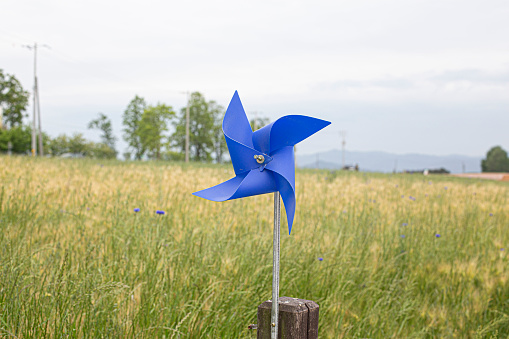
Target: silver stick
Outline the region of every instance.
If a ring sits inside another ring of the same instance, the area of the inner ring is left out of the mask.
[[[278,305],[279,295],[279,275],[280,253],[280,217],[281,215],[280,210],[281,206],[280,199],[280,193],[275,191],[274,196],[274,222],[273,245],[273,271],[272,294],[271,327],[271,339],[277,339],[278,335],[278,317],[279,309]]]

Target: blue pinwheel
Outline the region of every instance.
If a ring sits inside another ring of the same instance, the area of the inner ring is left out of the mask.
[[[296,202],[295,195],[295,174],[294,145],[307,138],[330,124],[330,122],[302,115],[291,115],[285,116],[253,133],[238,94],[236,91],[226,111],[223,121],[222,127],[236,176],[230,180],[209,188],[193,193],[199,197],[214,201],[223,201],[279,191],[283,200],[287,216],[289,234],[291,232],[295,211]]]

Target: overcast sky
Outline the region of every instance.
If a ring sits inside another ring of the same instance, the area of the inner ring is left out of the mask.
[[[509,4],[508,0],[344,1],[212,1],[46,0],[42,1],[2,0],[0,26],[0,68],[18,78],[26,89],[33,90],[33,53],[21,45],[37,43],[49,45],[52,49],[40,48],[38,55],[38,71],[43,129],[53,136],[64,133],[80,132],[97,141],[98,134],[86,129],[87,123],[101,111],[111,117],[116,133],[121,140],[121,114],[136,93],[152,104],[162,102],[179,109],[185,105],[186,98],[182,91],[198,91],[226,108],[234,92],[238,90],[245,109],[251,117],[255,112],[272,120],[287,114],[304,114],[332,121],[332,125],[300,144],[298,151],[303,154],[340,148],[339,130],[347,130],[347,149],[359,151],[382,151],[402,153],[485,155],[490,146],[500,145],[509,152]],[[119,142],[121,152],[126,143]]]

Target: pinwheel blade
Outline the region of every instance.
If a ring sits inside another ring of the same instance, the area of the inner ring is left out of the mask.
[[[293,188],[287,180],[282,176],[276,173],[274,175],[276,181],[277,189],[280,193],[283,201],[287,217],[289,235],[291,231],[293,224],[296,206],[295,192]]]
[[[268,154],[263,153],[236,141],[232,139],[225,135],[225,137],[235,174],[238,175],[256,168],[258,168],[261,166],[257,162],[254,156],[259,155],[263,155],[266,159],[270,158]]]
[[[242,182],[249,172],[246,172],[222,183],[212,187],[199,191],[193,193],[193,195],[206,199],[213,201],[224,201],[229,200],[238,189]]]
[[[267,153],[260,152],[259,150],[254,149],[252,137],[253,133],[241,102],[237,91],[236,90],[227,109],[224,117],[222,126],[227,145],[234,169],[236,175],[249,171],[260,166],[253,156],[262,155],[266,158],[269,157]]]
[[[206,199],[214,201],[223,201],[230,200],[268,193],[277,191],[276,182],[273,175],[270,171],[260,171],[256,169],[237,176],[227,181],[207,189],[192,193],[194,195]]]
[[[330,124],[330,122],[323,120],[311,117],[299,115],[289,115],[283,117],[253,133],[253,141],[254,147],[270,154],[283,147],[289,146],[293,146],[307,138]]]
[[[295,192],[295,168],[294,151],[293,146],[288,146],[280,149],[272,154],[274,160],[266,166],[266,169],[272,171],[274,174],[274,178],[276,181],[276,186],[282,197],[287,217],[289,234],[291,234],[296,205]]]
[[[270,193],[277,191],[276,183],[274,179],[273,173],[269,171],[260,171],[257,169],[250,171],[237,190],[230,199],[244,198],[245,197],[263,194]]]
[[[226,111],[223,121],[222,127],[224,135],[234,140],[251,148],[253,148],[252,137],[252,130],[250,126],[249,122],[241,102],[237,91],[236,90]]]
[[[295,189],[295,169],[294,146],[288,146],[280,149],[272,154],[273,161],[268,164],[265,168],[279,174],[288,181],[292,188]]]

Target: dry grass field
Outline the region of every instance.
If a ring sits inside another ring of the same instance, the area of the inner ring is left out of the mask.
[[[147,162],[131,163],[77,159],[39,159],[0,156],[0,337],[27,338],[254,338],[257,334],[246,327],[256,321],[257,305],[271,297],[272,243],[272,194],[219,203],[209,202],[190,194],[232,177],[233,170],[228,165],[211,165]],[[297,210],[291,236],[287,233],[286,216],[282,218],[281,270],[280,295],[315,300],[320,306],[320,338],[508,338],[509,331],[509,183],[437,176],[403,175],[315,171],[297,171]]]

